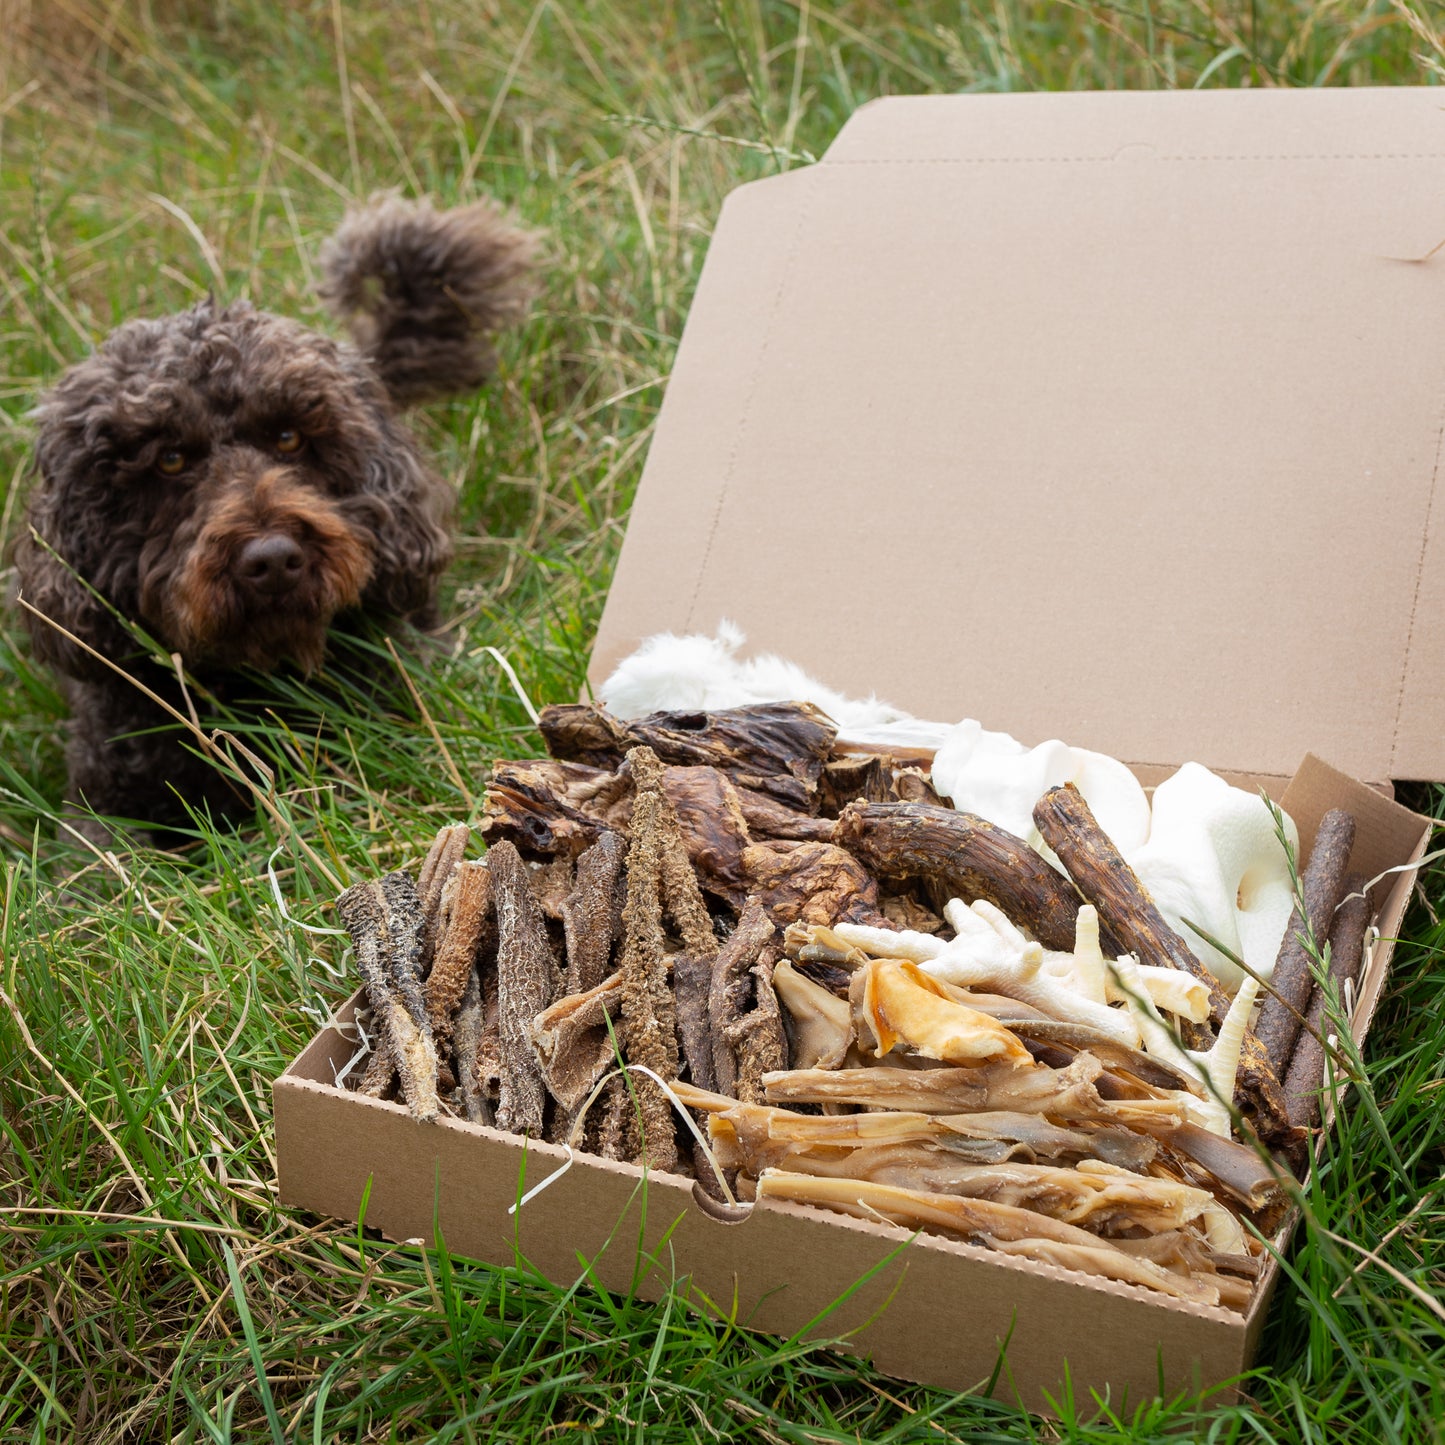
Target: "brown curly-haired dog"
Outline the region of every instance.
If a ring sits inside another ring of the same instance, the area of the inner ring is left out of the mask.
[[[353,334],[348,345],[245,303],[203,302],[180,314],[122,325],[95,353],[70,369],[38,404],[37,484],[16,558],[20,596],[48,620],[26,613],[36,654],[63,674],[72,710],[68,799],[108,814],[163,824],[184,817],[184,804],[227,804],[232,798],[213,770],[170,733],[149,733],[167,720],[142,691],[57,630],[62,629],[180,705],[179,687],[149,666],[122,618],[139,625],[222,700],[235,693],[235,669],[317,668],[334,619],[356,610],[425,627],[434,622],[437,582],[450,557],[451,489],[424,458],[397,408],[479,385],[493,364],[488,335],[522,315],[531,296],[534,241],[484,202],[447,212],[386,197],[348,216],[324,250],[322,298]]]

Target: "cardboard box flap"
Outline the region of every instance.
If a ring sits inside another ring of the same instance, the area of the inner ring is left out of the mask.
[[[977,717],[1030,742],[1057,735],[1143,765],[1197,759],[1221,770],[1288,775],[1309,748],[1361,778],[1445,776],[1445,560],[1433,506],[1445,408],[1445,254],[1422,260],[1445,235],[1445,110],[1434,90],[967,97],[885,100],[858,112],[820,165],[735,191],[724,207],[680,349],[593,656],[593,687],[646,634],[711,630],[726,616],[744,628],[750,650],[780,652],[846,693],[877,693],[924,718]]]

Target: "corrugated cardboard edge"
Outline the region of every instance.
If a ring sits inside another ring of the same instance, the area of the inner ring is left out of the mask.
[[[455,1120],[419,1125],[398,1105],[357,1097],[330,1082],[357,1046],[344,1037],[358,994],[273,1086],[280,1201],[328,1216],[363,1221],[392,1239],[442,1243],[453,1253],[500,1265],[524,1265],[565,1286],[587,1275],[606,1288],[656,1299],[673,1281],[687,1279],[694,1302],[754,1329],[828,1342],[869,1357],[885,1373],[954,1391],[980,1387],[999,1369],[994,1393],[1046,1413],[1068,1370],[1077,1399],[1097,1391],[1117,1407],[1155,1394],[1225,1388],[1250,1365],[1262,1332],[1279,1269],[1267,1267],[1247,1315],[1186,1305],[1137,1289],[882,1225],[769,1201],[742,1225],[724,1225],[703,1215],[692,1203],[689,1180],[579,1155],[558,1179],[513,1216],[507,1212],[524,1190],[566,1162],[564,1150]],[[1433,824],[1310,755],[1284,793],[1307,849],[1322,814],[1332,805],[1351,808],[1359,823],[1352,865],[1370,875],[1421,858]],[[1362,1039],[1379,999],[1415,875],[1407,871],[1382,880],[1378,922],[1382,936],[1362,985],[1354,1026]],[[1292,1220],[1274,1242],[1287,1248]]]

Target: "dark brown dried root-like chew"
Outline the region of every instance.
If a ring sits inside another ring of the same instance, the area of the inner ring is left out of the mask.
[[[1324,1080],[1324,1048],[1320,1039],[1330,1025],[1325,1020],[1326,992],[1316,984],[1306,1018],[1307,1029],[1301,1032],[1284,1079],[1283,1087],[1289,1103],[1292,1122],[1300,1128],[1313,1128],[1319,1121],[1321,1109],[1320,1093]],[[1342,996],[1347,983],[1357,978],[1361,967],[1364,938],[1370,915],[1370,903],[1363,891],[1363,880],[1356,878],[1348,882],[1349,895],[1338,907],[1329,937],[1330,957],[1330,977]]]
[[[1211,1021],[1216,1028],[1222,1024],[1231,1003],[1215,976],[1162,917],[1135,874],[1097,822],[1076,786],[1065,784],[1046,791],[1034,809],[1034,820],[1045,842],[1053,849],[1085,897],[1093,904],[1124,950],[1135,954],[1142,963],[1178,968],[1201,980],[1209,990]],[[1286,1102],[1277,1076],[1253,1029],[1245,1032],[1237,1078],[1236,1101],[1251,1113],[1256,1130],[1268,1142],[1283,1141],[1292,1135]],[[1214,1039],[1208,1025],[1180,1021],[1181,1036],[1188,1047],[1206,1050]]]
[[[627,854],[626,840],[618,833],[606,832],[577,860],[574,888],[562,908],[566,945],[566,965],[563,987],[568,994],[581,993],[596,987],[611,971],[612,951],[622,936],[622,915],[626,894],[623,870]]]
[[[474,966],[470,972],[456,1013],[452,1035],[463,1111],[468,1121],[492,1126],[495,1120],[485,1084],[479,1069],[482,1037],[485,1019],[480,970]]]
[[[739,1065],[735,1045],[729,1035],[749,1011],[755,980],[752,970],[777,932],[757,899],[749,899],[736,928],[717,955],[713,965],[709,996],[709,1016],[712,1039],[713,1073],[716,1090],[727,1095],[737,1098]]]
[[[527,1035],[528,1027],[553,999],[560,979],[542,913],[532,891],[526,868],[514,846],[501,842],[488,851],[498,931],[498,985],[501,1080],[497,1122],[500,1129],[541,1137],[546,1093],[541,1071]]]
[[[630,748],[648,745],[665,764],[719,766],[737,786],[758,790],[804,812],[815,812],[818,781],[836,735],[836,728],[820,710],[808,703],[778,703],[707,712],[662,712],[634,721],[621,721],[598,707],[586,704],[544,707],[538,726],[552,756],[603,768],[616,767]]]
[[[1283,1075],[1292,1054],[1314,983],[1311,962],[1310,943],[1321,952],[1345,888],[1345,879],[1356,830],[1355,818],[1344,810],[1332,809],[1321,819],[1309,859],[1300,877],[1305,911],[1303,919],[1298,908],[1292,913],[1254,1030],[1277,1072]]]
[[[358,966],[372,1009],[375,1026],[385,1039],[399,1073],[403,1095],[413,1116],[424,1121],[435,1118],[439,1108],[436,1088],[437,1055],[427,1019],[420,975],[423,949],[423,914],[416,889],[407,873],[395,872],[345,890],[337,900],[338,911],[353,941]]]
[[[946,808],[914,803],[852,804],[845,808],[838,821],[835,840],[881,878],[927,881],[935,898],[957,896],[969,902],[982,898],[1002,909],[1016,925],[1027,930],[1047,948],[1072,952],[1080,899],[1076,891],[1023,840],[975,816]],[[1101,930],[1101,944],[1108,957],[1122,953],[1106,930]]]
[[[439,937],[425,986],[426,1012],[440,1055],[451,1042],[454,1017],[474,969],[475,962],[491,919],[491,876],[486,862],[458,862],[444,892],[446,927]]]

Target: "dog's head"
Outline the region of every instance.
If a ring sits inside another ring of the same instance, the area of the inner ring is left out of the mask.
[[[38,480],[17,559],[21,593],[40,612],[109,658],[136,650],[111,607],[197,668],[320,664],[327,628],[337,613],[356,606],[399,617],[423,618],[431,609],[438,577],[449,559],[449,488],[425,463],[367,357],[289,320],[237,303],[223,308],[206,301],[177,316],[126,324],[54,386],[38,406]],[[37,654],[75,676],[93,676],[99,666],[49,625],[30,618]]]

